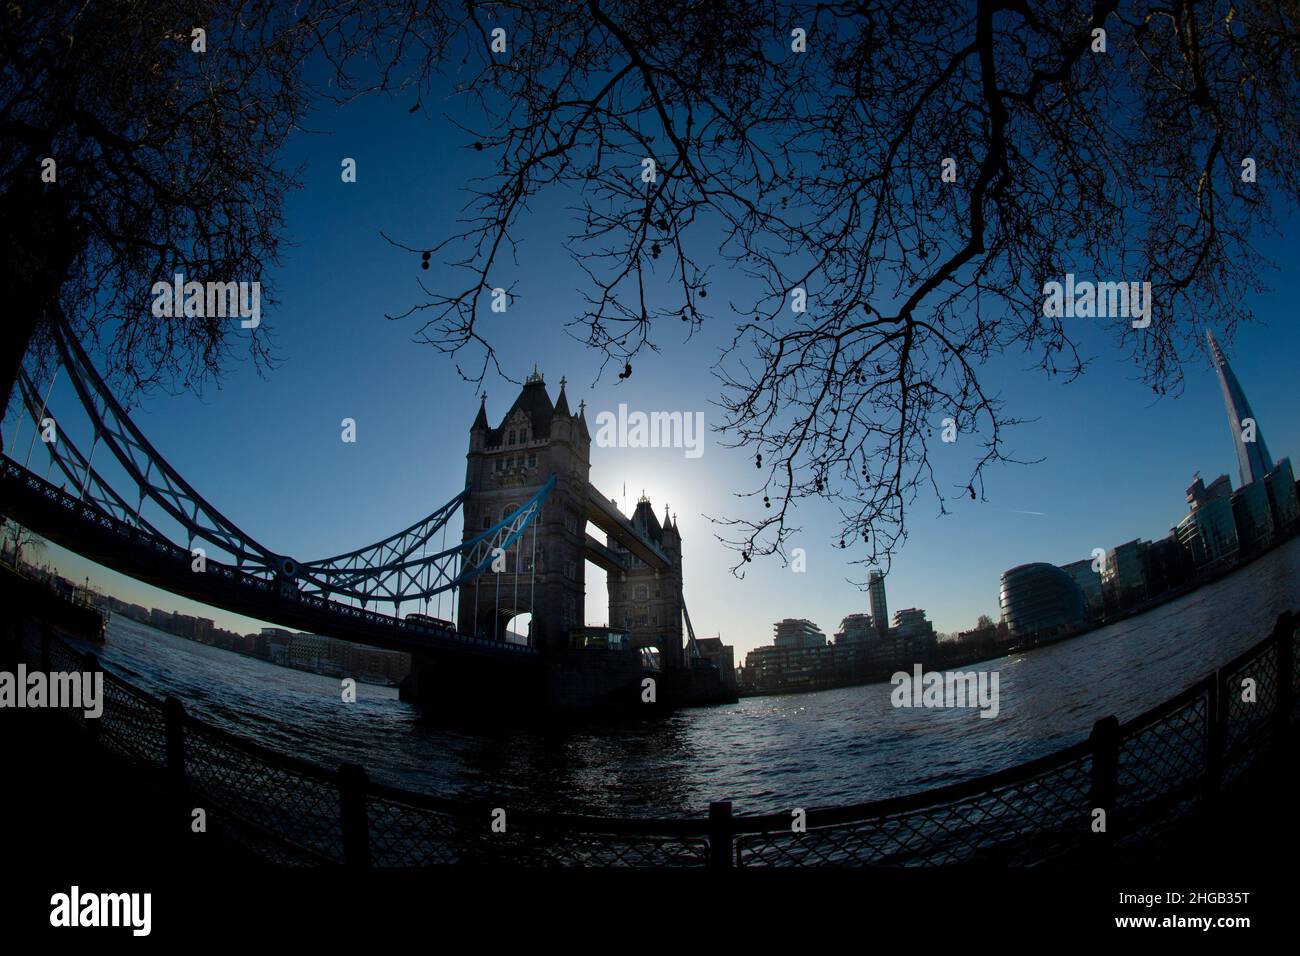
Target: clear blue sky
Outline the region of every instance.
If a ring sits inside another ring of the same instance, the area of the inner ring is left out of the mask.
[[[439,272],[382,240],[379,230],[418,248],[447,236],[465,198],[459,190],[488,160],[464,148],[471,138],[394,102],[371,101],[314,116],[313,133],[297,136],[287,161],[305,163],[304,187],[288,200],[286,234],[293,244],[275,278],[280,305],[263,315],[285,363],[263,380],[245,363],[201,396],[148,395],[134,416],[155,445],[204,495],[264,545],[305,560],[371,543],[413,522],[459,491],[477,397],[445,356],[411,341],[421,321],[384,319],[424,299],[418,281],[437,282]],[[1087,319],[1077,319],[1080,342],[1097,363],[1083,379],[1067,386],[1045,379],[1018,356],[1003,357],[985,373],[1014,415],[1039,419],[1014,431],[1010,451],[1043,464],[1000,467],[987,475],[987,501],[952,500],[953,514],[939,519],[934,501],[922,496],[912,508],[909,536],[887,580],[889,608],[922,607],[942,633],[970,627],[982,612],[996,617],[999,574],[1029,560],[1065,563],[1133,538],[1161,537],[1185,512],[1183,492],[1198,469],[1207,480],[1224,471],[1237,483],[1234,454],[1219,388],[1205,355],[1189,365],[1184,395],[1157,401]],[[684,541],[686,599],[699,635],[719,634],[741,654],[770,640],[774,620],[807,616],[830,634],[845,614],[866,609],[865,596],[848,581],[866,578],[838,549],[838,515],[830,504],[805,505],[798,513],[808,572],[797,575],[772,558],[751,566],[744,582],[729,575],[734,555],[717,543],[705,514],[756,514],[762,502],[732,498],[757,476],[750,455],[721,448],[711,435],[703,457],[688,461],[680,450],[592,448],[592,481],[612,497],[649,495],[660,514],[666,501],[679,518]],[[521,379],[537,362],[554,396],[565,375],[571,407],[585,398],[593,434],[596,413],[625,401],[632,409],[702,412],[715,424],[718,384],[709,371],[729,330],[724,301],[746,298],[737,278],[716,272],[709,292],[718,316],[689,342],[678,328],[659,328],[660,355],[641,355],[627,383],[611,375],[593,387],[599,359],[564,334],[564,324],[581,309],[577,274],[555,235],[571,222],[561,202],[542,202],[521,225],[518,258],[492,280],[518,290],[508,313],[486,318],[504,363]],[[1275,458],[1300,454],[1296,244],[1294,218],[1281,241],[1265,240],[1259,248],[1283,267],[1253,304],[1261,320],[1225,345]],[[51,547],[48,556],[72,578],[85,578],[126,600],[214,617],[221,625],[246,632],[261,624],[164,594]],[[588,622],[606,620],[603,571],[587,566]],[[518,389],[498,380],[488,382],[490,416],[496,424]],[[938,446],[938,467],[955,483],[964,445]],[[70,421],[74,398],[64,379],[55,390],[51,405]],[[340,182],[341,158],[357,159],[358,182]],[[357,420],[357,443],[340,441],[340,420]],[[84,448],[90,444],[85,425],[67,425]],[[14,452],[21,460],[32,431],[27,425]]]

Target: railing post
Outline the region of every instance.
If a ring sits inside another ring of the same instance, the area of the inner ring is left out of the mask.
[[[727,868],[733,865],[732,801],[716,801],[709,804],[709,867]]]
[[[179,699],[169,695],[164,699],[162,707],[165,734],[166,784],[177,819],[177,825],[185,825],[190,818],[192,809],[188,795],[185,767],[185,708]]]
[[[168,695],[165,699],[162,707],[165,729],[166,770],[169,779],[174,786],[183,787],[185,778],[184,735],[185,710],[183,704],[176,697]]]
[[[98,745],[105,704],[102,692],[103,688],[103,679],[101,674],[99,681],[101,694],[99,702],[100,714],[98,718],[84,718],[85,728],[92,742]],[[92,683],[101,670],[97,657],[91,652],[87,651],[82,658],[81,665],[83,673],[90,676]],[[83,705],[87,702],[83,699]]]
[[[1222,784],[1225,737],[1226,702],[1224,698],[1224,676],[1221,670],[1215,672],[1212,676],[1207,698],[1205,731],[1207,744],[1206,761],[1206,775],[1203,792],[1203,797],[1208,806],[1213,807],[1218,798]]]
[[[369,867],[371,863],[368,827],[367,794],[368,777],[362,766],[345,761],[338,767],[338,784],[340,793],[344,864],[349,867]]]
[[[1277,710],[1274,716],[1277,729],[1280,734],[1285,732],[1289,726],[1295,700],[1295,690],[1293,685],[1294,659],[1293,635],[1295,628],[1295,622],[1291,611],[1286,611],[1279,615],[1273,634],[1277,646],[1276,655],[1278,671],[1277,678]]]
[[[1092,752],[1091,806],[1089,810],[1089,825],[1091,829],[1093,813],[1099,808],[1105,813],[1105,830],[1100,833],[1093,832],[1094,848],[1100,855],[1106,855],[1114,842],[1117,822],[1115,816],[1120,739],[1118,719],[1113,714],[1095,722],[1089,738]]]

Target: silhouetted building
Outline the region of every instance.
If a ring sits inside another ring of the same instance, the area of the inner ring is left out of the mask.
[[[630,521],[643,536],[654,542],[671,563],[671,569],[655,569],[644,563],[611,536],[606,536],[606,547],[621,557],[626,571],[607,573],[610,624],[628,632],[635,646],[662,649],[680,648],[683,640],[681,539],[677,526],[670,518],[666,504],[663,523],[656,517],[649,499],[643,495],[639,500]]]
[[[1146,577],[1149,596],[1154,597],[1187,584],[1192,580],[1195,574],[1195,567],[1189,553],[1179,541],[1175,529],[1164,538],[1150,543],[1146,553]]]
[[[1086,606],[1083,592],[1070,575],[1055,565],[1039,562],[1019,566],[1004,572],[1001,577],[999,604],[1002,616],[1014,638],[1051,635],[1084,624]]]
[[[734,690],[736,685],[736,676],[733,646],[724,644],[719,636],[714,638],[701,638],[696,640],[696,645],[701,657],[710,662],[717,668],[722,677],[724,685]]]
[[[774,646],[778,648],[801,648],[826,646],[827,640],[825,635],[815,624],[805,619],[785,619],[774,624]]]
[[[1289,458],[1282,458],[1265,479],[1274,528],[1277,533],[1288,531],[1300,520],[1300,501],[1297,497],[1296,484]]]
[[[1080,586],[1085,598],[1086,616],[1091,619],[1099,618],[1104,610],[1104,590],[1101,569],[1094,569],[1094,560],[1085,558],[1060,567]]]
[[[927,621],[925,610],[910,608],[895,612],[892,626],[889,631],[889,637],[895,644],[894,653],[914,661],[927,656],[933,652],[937,645],[937,637],[932,622]]]
[[[879,636],[884,637],[888,629],[889,619],[884,581],[885,577],[884,572],[872,571],[868,576],[869,609]]]
[[[1242,487],[1232,493],[1231,500],[1240,551],[1250,551],[1264,548],[1272,541],[1274,526],[1268,491],[1265,481],[1257,481]]]
[[[849,614],[841,620],[840,629],[835,635],[835,644],[840,645],[856,645],[870,643],[879,637],[870,614],[861,613]]]
[[[1131,608],[1146,599],[1148,595],[1146,576],[1146,553],[1150,543],[1138,539],[1114,547],[1108,551],[1102,570],[1103,587],[1109,607],[1117,609]]]
[[[1255,418],[1242,388],[1211,331],[1207,330],[1207,341],[1224,396],[1225,405],[1239,465],[1240,484],[1246,486],[1264,479],[1274,468],[1259,422]]]
[[[1187,549],[1198,571],[1214,570],[1228,566],[1237,560],[1239,549],[1236,521],[1231,500],[1231,485],[1226,475],[1218,476],[1207,489],[1198,474],[1187,492],[1187,500],[1192,510],[1177,526],[1176,533],[1180,544]]]
[[[557,483],[528,534],[528,543],[505,551],[506,573],[529,575],[524,589],[484,587],[476,577],[474,585],[459,588],[458,631],[504,641],[511,621],[520,614],[531,613],[533,644],[552,652],[568,648],[570,631],[584,624],[586,539],[591,439],[581,407],[576,414],[568,406],[563,379],[554,405],[551,401],[542,375],[536,367],[497,426],[489,424],[485,398],[470,429],[467,459],[463,541],[470,541],[503,521],[528,502],[553,473]],[[674,648],[666,647],[667,655],[674,657]]]

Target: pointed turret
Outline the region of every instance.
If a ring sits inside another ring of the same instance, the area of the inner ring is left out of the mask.
[[[486,400],[486,391],[481,395],[481,403],[476,417],[471,427],[471,432],[480,431],[490,431],[490,426],[487,419],[485,410]]]
[[[631,523],[647,537],[656,542],[662,544],[663,540],[663,529],[653,511],[650,501],[643,493],[631,518]]]
[[[563,415],[566,417],[571,417],[571,413],[568,405],[565,391],[566,379],[562,377],[560,381],[560,392],[554,407],[554,414],[559,415]]]
[[[590,435],[585,418],[585,400],[580,400],[579,409],[576,415],[579,422],[581,436],[588,441],[590,441]]]

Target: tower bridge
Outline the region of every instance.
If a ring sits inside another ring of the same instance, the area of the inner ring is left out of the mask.
[[[50,460],[44,477],[29,468],[36,432],[21,464],[15,440],[0,465],[0,511],[89,560],[176,594],[259,620],[412,654],[413,668],[402,696],[435,705],[517,708],[638,708],[647,676],[656,681],[656,708],[735,699],[716,668],[698,656],[683,593],[680,533],[667,513],[661,523],[644,497],[630,518],[589,482],[591,439],[582,408],[570,410],[563,379],[554,404],[536,369],[496,428],[488,423],[485,395],[470,430],[464,490],[413,525],[372,544],[332,557],[304,561],[261,544],[210,503],[171,466],[129,417],[63,320],[52,323],[60,370],[67,373],[95,438],[87,452],[77,446],[25,370],[13,395],[38,432],[53,419],[56,438],[41,443]],[[607,571],[611,623],[632,637],[626,650],[594,653],[573,639],[583,626],[586,563]],[[527,645],[507,641],[509,623],[524,612],[531,616]],[[94,464],[97,453],[115,459],[125,479],[111,480]],[[402,613],[404,606],[426,612],[450,600],[452,617]],[[648,672],[639,648],[657,649],[660,670]],[[461,539],[446,542],[457,511],[462,519]],[[184,544],[158,528],[166,523],[180,528]],[[603,543],[587,532],[589,523],[605,534]]]

